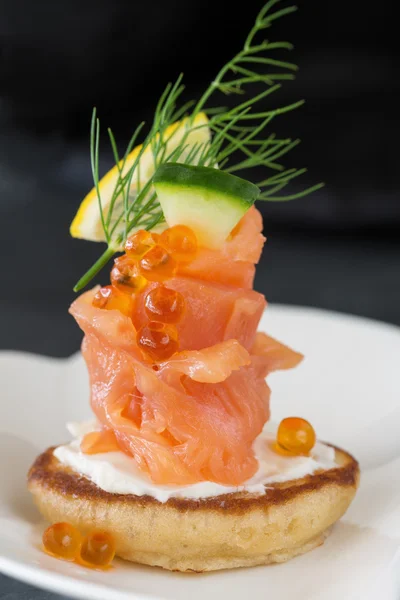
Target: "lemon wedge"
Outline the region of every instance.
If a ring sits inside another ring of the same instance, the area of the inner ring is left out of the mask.
[[[105,242],[106,238],[102,225],[95,186],[82,201],[70,227],[70,233],[72,237],[92,241]],[[155,168],[152,150],[150,142],[143,152],[133,175],[128,196],[133,197],[154,174]],[[199,113],[194,120],[185,143],[186,149],[179,159],[182,163],[194,145],[203,145],[209,142],[211,137],[207,117],[204,113]],[[99,191],[104,214],[106,219],[114,191],[120,175],[119,171],[124,161],[120,161],[119,169],[117,165],[105,174],[99,182]],[[187,131],[189,118],[171,124],[166,130],[165,137],[167,139],[165,155],[169,155],[174,149],[178,147]],[[123,171],[123,176],[129,171],[142,148],[142,144],[133,149],[126,159]],[[118,205],[123,203],[121,194],[114,206],[114,210],[118,214]],[[195,159],[192,164],[197,164]]]

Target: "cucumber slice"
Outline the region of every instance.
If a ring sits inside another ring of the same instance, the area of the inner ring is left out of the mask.
[[[187,165],[176,163],[163,163],[158,169],[153,179],[158,198],[168,225],[172,226],[182,224],[190,227],[196,234],[200,245],[211,248],[219,248],[227,238],[232,230],[246,212],[254,203],[260,192],[257,186],[241,178],[213,168]]]

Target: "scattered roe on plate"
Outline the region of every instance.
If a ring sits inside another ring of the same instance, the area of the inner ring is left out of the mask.
[[[54,524],[47,528],[43,534],[43,544],[45,551],[53,557],[73,562],[91,568],[102,569],[109,567],[115,556],[116,546],[114,537],[108,532],[97,530],[93,530],[87,535],[83,537],[77,528],[68,523],[62,522]]]
[[[47,528],[43,535],[43,544],[46,551],[53,556],[66,560],[72,561],[76,559],[79,555],[82,542],[82,537],[79,531],[75,527],[68,523],[63,522],[59,522]]]
[[[168,288],[162,283],[174,276],[180,263],[187,264],[196,258],[198,247],[196,235],[188,226],[177,225],[165,230],[161,235],[144,230],[139,230],[127,239],[125,246],[125,254],[115,259],[111,275],[111,285],[100,288],[95,295],[92,302],[94,307],[107,310],[118,310],[126,316],[132,317],[136,294],[146,289],[149,281],[156,284],[145,296],[145,314],[148,320],[142,324],[137,333],[137,344],[144,354],[154,362],[168,359],[179,350],[179,342],[178,333],[174,325],[182,319],[186,306],[185,298],[177,291]]]
[[[85,565],[90,567],[103,568],[109,566],[113,560],[115,556],[116,547],[114,537],[110,534],[104,531],[94,530],[85,537],[82,543],[80,555],[80,561]]]
[[[314,446],[316,441],[316,435],[313,427],[308,421],[299,417],[290,417],[282,420],[278,428],[276,442],[277,450],[290,455],[308,455],[310,451]]]

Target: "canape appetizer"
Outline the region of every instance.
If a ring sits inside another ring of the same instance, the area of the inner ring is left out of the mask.
[[[100,127],[94,113],[91,155],[95,186],[82,203],[70,229],[73,236],[107,243],[106,251],[75,287],[80,291],[114,255],[109,284],[81,293],[69,310],[84,333],[82,351],[89,373],[93,422],[69,425],[73,442],[46,450],[36,461],[29,472],[29,488],[46,520],[71,528],[75,551],[58,552],[63,558],[83,551],[75,530],[90,536],[94,529],[108,536],[107,562],[114,555],[136,562],[182,571],[204,571],[285,561],[322,544],[332,525],[344,514],[355,494],[359,475],[357,462],[346,452],[317,440],[312,425],[300,417],[287,417],[275,431],[270,426],[270,391],[265,378],[273,371],[295,368],[302,360],[302,355],[257,329],[267,301],[253,287],[255,268],[263,249],[262,218],[254,203],[258,200],[286,200],[316,190],[319,185],[288,196],[279,195],[286,184],[305,170],[284,169],[279,160],[296,142],[264,133],[274,118],[300,104],[270,110],[254,107],[279,87],[276,81],[289,78],[296,66],[269,57],[275,50],[291,48],[284,42],[256,41],[257,35],[279,16],[293,11],[292,7],[273,12],[274,0],[263,8],[241,51],[223,67],[198,102],[177,108],[182,89],[181,79],[167,88],[156,108],[154,122],[142,145],[132,150],[142,128],[137,128],[122,159],[110,131],[116,166],[100,180],[98,169]],[[237,95],[252,88],[253,83],[264,86],[232,108],[207,110],[207,102],[216,91]],[[269,175],[255,184],[235,175],[239,171],[256,166]],[[45,535],[52,555],[64,539],[51,529]]]

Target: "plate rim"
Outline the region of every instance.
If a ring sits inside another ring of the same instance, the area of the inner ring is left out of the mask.
[[[99,583],[77,579],[72,576],[52,571],[23,563],[15,559],[0,555],[0,574],[10,577],[37,588],[78,599],[95,600],[166,600],[160,596],[151,594],[144,595],[134,590],[128,592]],[[80,590],[84,587],[84,593]],[[53,559],[59,561],[59,559]]]

